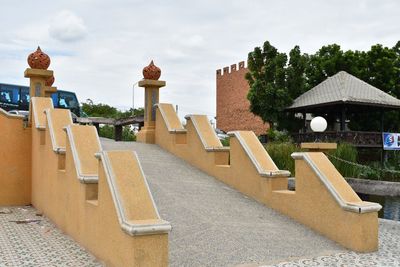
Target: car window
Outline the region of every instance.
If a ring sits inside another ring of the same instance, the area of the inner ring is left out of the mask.
[[[30,88],[21,88],[20,102],[23,104],[28,104],[30,100],[29,89]]]
[[[66,92],[59,92],[59,106],[62,107],[71,109],[74,108],[78,107],[79,104],[76,97],[74,93]]]
[[[14,104],[18,104],[19,100],[19,88],[14,86],[5,85],[1,85],[0,88],[0,102]]]

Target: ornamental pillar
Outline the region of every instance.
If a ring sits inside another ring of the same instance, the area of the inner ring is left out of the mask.
[[[143,69],[143,75],[144,79],[139,82],[139,87],[143,87],[145,90],[144,120],[144,126],[137,134],[137,141],[144,143],[155,143],[155,125],[156,109],[155,104],[159,103],[159,89],[165,86],[167,82],[158,80],[161,74],[161,70],[151,61],[150,65],[149,65]]]
[[[57,88],[51,86],[54,82],[54,78],[53,71],[48,69],[51,61],[48,55],[41,51],[40,47],[38,47],[37,50],[29,55],[27,61],[30,67],[26,69],[23,76],[30,79],[30,86],[29,95],[31,100],[33,96],[34,97],[50,97],[52,93],[56,92]],[[29,123],[31,122],[31,118],[29,118]]]

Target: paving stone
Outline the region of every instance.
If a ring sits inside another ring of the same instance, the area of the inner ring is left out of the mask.
[[[9,207],[12,213],[6,214],[0,214],[0,267],[7,266],[80,266],[87,267],[104,266],[94,258],[95,257],[88,252],[69,237],[56,228],[57,227],[44,216],[36,216],[36,210],[30,206],[24,207]],[[41,221],[35,222],[19,224],[12,221],[23,220],[26,219],[37,219]]]

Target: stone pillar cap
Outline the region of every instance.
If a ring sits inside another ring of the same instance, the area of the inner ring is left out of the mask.
[[[154,80],[144,79],[140,81],[139,81],[138,85],[140,86],[138,87],[159,87],[157,88],[163,87],[167,84],[166,83],[165,81],[158,80]]]
[[[24,73],[24,77],[28,78],[35,77],[49,78],[53,76],[53,72],[52,70],[48,70],[38,69],[27,68]]]

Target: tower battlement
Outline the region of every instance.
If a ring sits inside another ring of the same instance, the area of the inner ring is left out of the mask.
[[[249,87],[248,82],[245,77],[245,76],[248,71],[246,61],[242,61],[237,64],[233,64],[216,71],[216,97],[217,102],[216,109],[217,127],[226,132],[234,130],[252,130],[258,135],[265,134],[268,128],[268,125],[264,124],[260,118],[251,113],[249,109],[250,103],[247,98]]]
[[[237,64],[232,64],[231,66],[227,66],[221,69],[217,69],[216,72],[217,77],[220,76],[231,74],[242,69],[246,69],[247,67],[247,65],[245,61],[242,61]]]

